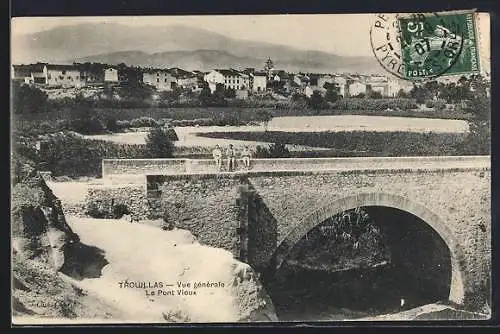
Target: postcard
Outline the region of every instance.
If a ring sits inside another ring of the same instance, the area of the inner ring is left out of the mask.
[[[11,20],[12,151],[11,164],[12,324],[17,325],[72,324],[167,324],[359,321],[482,320],[491,319],[491,128],[490,17],[487,13],[468,9],[430,13],[381,13],[347,14],[64,17],[16,17]]]

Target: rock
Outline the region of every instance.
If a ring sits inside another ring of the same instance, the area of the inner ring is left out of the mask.
[[[233,274],[234,278],[232,287],[239,314],[239,322],[278,321],[278,318],[272,302],[269,296],[260,282],[258,275],[248,264],[238,262],[233,265]]]
[[[38,259],[50,264],[56,270],[60,270],[64,263],[65,252],[67,245],[79,241],[78,237],[71,229],[65,219],[60,200],[55,196],[45,182],[41,175],[28,165],[19,166],[18,173],[15,177],[15,184],[12,190],[11,215],[12,227],[12,250],[22,257],[30,259]]]

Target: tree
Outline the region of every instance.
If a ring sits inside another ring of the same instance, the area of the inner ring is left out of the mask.
[[[339,90],[339,89],[336,85],[326,82],[324,86],[324,87],[326,90],[325,96],[325,100],[332,103],[338,101],[340,97]]]
[[[308,101],[309,106],[314,109],[322,109],[328,107],[328,105],[327,103],[319,91],[314,91]]]
[[[151,158],[170,158],[173,156],[174,146],[169,135],[167,131],[159,127],[152,127],[149,132],[146,139],[146,149],[148,153]]]
[[[425,94],[427,98],[433,99],[438,97],[439,96],[440,86],[438,82],[434,80],[433,81],[429,81],[424,83],[423,89],[425,90]]]
[[[268,129],[268,125],[271,120],[272,120],[273,116],[268,110],[264,109],[261,109],[257,111],[257,120],[263,123],[266,132]]]
[[[415,99],[417,104],[421,104],[425,103],[426,98],[428,97],[425,90],[422,86],[418,85],[414,85],[410,92],[410,96]]]
[[[165,91],[160,93],[160,98],[162,102],[167,102],[169,103],[178,102],[181,95],[181,91],[179,88],[175,87],[170,91]]]
[[[397,94],[396,96],[399,98],[407,98],[408,96],[408,94],[402,89],[400,89]]]
[[[307,108],[308,102],[308,100],[306,96],[302,94],[298,93],[293,93],[291,97],[291,101],[294,106],[301,109],[303,108]]]
[[[73,131],[84,134],[97,134],[105,132],[106,128],[104,122],[100,119],[95,110],[81,105],[77,105],[74,110],[70,113],[69,122],[70,127]]]
[[[217,106],[222,106],[227,104],[227,102],[225,98],[225,89],[224,85],[219,83],[219,84],[216,85],[216,88],[212,95],[212,104],[216,105]]]
[[[206,85],[204,85],[199,95],[200,104],[203,106],[209,106],[212,101],[212,93],[207,83]]]
[[[273,70],[274,66],[273,62],[269,56],[265,63],[264,68],[264,69],[267,74],[268,78],[272,77],[271,76],[272,68]]]
[[[35,87],[23,84],[14,83],[12,87],[13,112],[17,114],[25,114],[45,112],[48,111],[48,97],[46,93]]]
[[[470,78],[470,88],[473,92],[473,95],[478,98],[484,98],[488,97],[489,86],[490,86],[486,79],[481,75],[472,75]]]
[[[227,98],[234,98],[236,97],[236,93],[235,89],[229,87],[224,90],[224,97]]]

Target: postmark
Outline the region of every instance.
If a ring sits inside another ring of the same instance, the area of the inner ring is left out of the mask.
[[[399,78],[415,81],[435,78],[441,76],[464,74],[473,74],[480,71],[475,22],[475,14],[472,10],[465,12],[455,12],[420,14],[378,14],[370,30],[370,36],[373,53],[383,68]]]

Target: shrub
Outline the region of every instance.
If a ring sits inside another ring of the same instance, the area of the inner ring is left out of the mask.
[[[131,120],[130,123],[130,127],[136,128],[139,127],[157,127],[158,125],[158,123],[153,118],[149,117],[139,117],[141,118]]]
[[[69,128],[74,131],[84,134],[97,134],[105,132],[106,127],[102,119],[98,116],[96,111],[92,109],[84,107],[77,107],[70,113],[69,118]]]
[[[117,119],[116,124],[119,129],[125,129],[130,128],[130,122],[127,120],[118,120]]]
[[[406,110],[417,109],[418,105],[416,104],[414,99],[396,98],[388,98],[368,99],[355,97],[353,98],[345,98],[341,99],[333,104],[333,109],[341,110],[370,111],[380,111],[388,109],[393,109]]]
[[[291,157],[290,151],[287,148],[285,144],[281,143],[274,143],[266,147],[268,148],[260,146],[260,145],[256,147],[255,157],[258,158],[286,158]]]
[[[46,140],[39,153],[39,160],[40,164],[44,169],[52,171],[54,176],[65,175],[73,177],[84,176],[101,176],[102,158],[144,158],[149,157],[143,145],[130,145],[120,144],[99,140],[91,140],[65,133]]]
[[[71,120],[70,127],[73,131],[84,134],[98,134],[106,132],[106,126],[101,119],[100,120],[97,116],[93,116],[88,119],[87,118],[77,119]]]
[[[102,219],[106,217],[107,215],[107,211],[101,206],[100,206],[95,202],[91,202],[86,205],[85,214],[93,218]]]
[[[172,141],[178,141],[179,139],[177,135],[177,134],[173,128],[167,128],[167,129],[163,131],[166,131],[168,138]]]
[[[107,130],[114,132],[118,131],[122,129],[118,122],[117,118],[113,115],[106,115],[103,120],[104,125]]]
[[[161,128],[155,127],[150,130],[146,139],[146,150],[150,158],[171,158],[173,155],[174,146],[168,132]]]
[[[13,112],[17,114],[22,114],[41,113],[49,111],[48,98],[46,93],[35,87],[24,84],[13,83],[12,88],[12,94]]]

